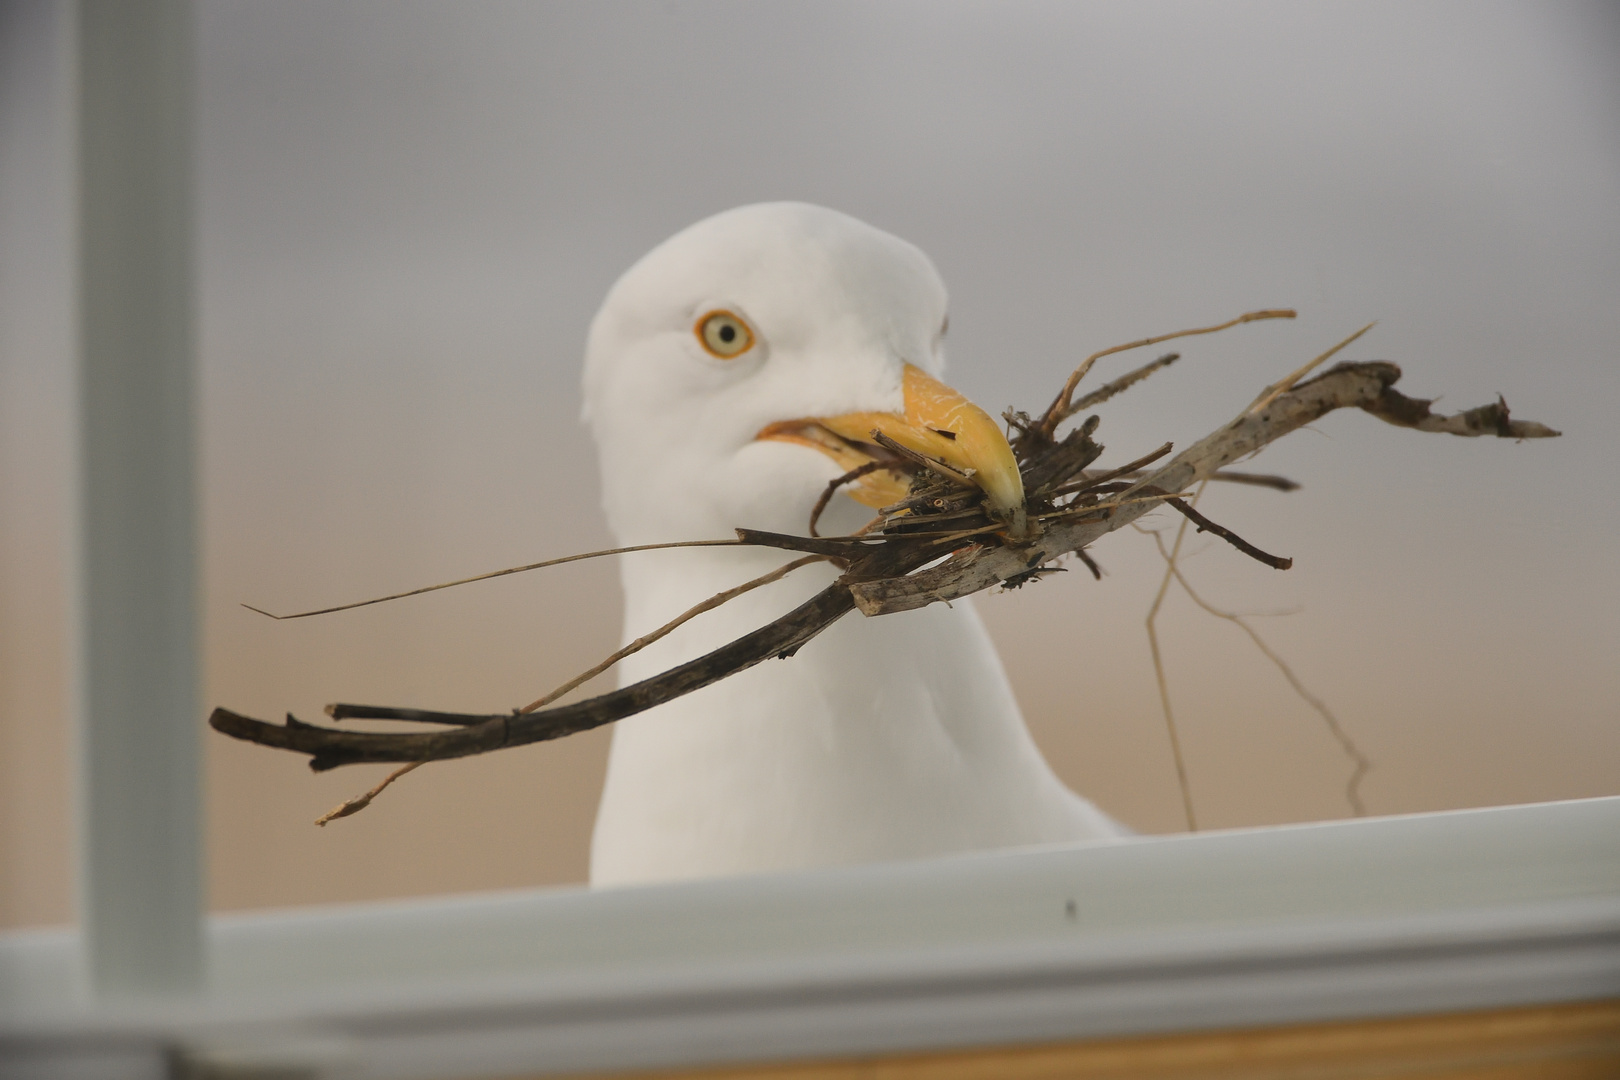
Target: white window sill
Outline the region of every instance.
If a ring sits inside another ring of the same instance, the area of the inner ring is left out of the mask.
[[[1008,852],[826,872],[606,891],[557,889],[217,916],[209,924],[210,988],[201,1001],[91,1004],[80,991],[80,955],[69,929],[0,934],[0,1076],[161,1074],[176,1047],[243,1062],[305,1064],[307,1076],[433,1078],[701,1065],[1395,1016],[1620,997],[1620,797]]]

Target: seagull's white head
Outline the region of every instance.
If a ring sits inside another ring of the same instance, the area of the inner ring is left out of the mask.
[[[885,453],[871,442],[874,428],[907,447],[971,473],[999,511],[1021,506],[1023,493],[1013,456],[997,422],[940,381],[947,316],[947,291],[929,259],[914,246],[846,215],[803,203],[771,203],[732,209],[688,227],[647,254],[614,284],[591,326],[585,369],[585,415],[602,453],[605,510],[622,544],[721,536],[738,526],[802,533],[809,510],[830,480]],[[899,476],[881,469],[850,485],[850,496],[874,508],[895,502],[906,490]]]

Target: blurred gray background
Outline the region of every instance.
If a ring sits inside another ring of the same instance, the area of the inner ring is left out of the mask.
[[[1377,764],[1363,788],[1372,813],[1399,813],[1620,792],[1619,436],[1620,366],[1620,7],[1611,3],[499,3],[202,0],[199,6],[199,244],[208,701],[255,715],[315,717],[333,699],[494,711],[531,699],[613,649],[620,601],[610,563],[567,567],[300,623],[275,624],[236,606],[317,607],[604,545],[591,448],[577,420],[584,329],[607,286],[640,254],[683,225],[735,204],[791,197],[836,207],[919,244],[952,289],[951,381],[988,408],[1040,406],[1086,352],[1264,307],[1296,306],[1301,317],[1183,342],[1184,362],[1102,410],[1108,463],[1206,434],[1277,377],[1372,319],[1379,325],[1345,355],[1401,363],[1404,391],[1463,409],[1496,397],[1567,434],[1535,445],[1426,436],[1340,413],[1268,450],[1254,465],[1304,482],[1297,494],[1212,488],[1205,511],[1296,566],[1278,574],[1199,537],[1185,566],[1209,600],[1246,613]],[[0,925],[71,918],[66,546],[71,502],[71,82],[61,4],[0,4],[0,901]],[[317,831],[310,820],[381,777],[375,768],[312,776],[299,758],[207,736],[213,904],[233,908],[580,881],[607,740],[600,732],[416,772],[362,814]],[[1142,831],[1179,829],[1182,814],[1141,624],[1162,570],[1149,538],[1125,531],[1093,549],[1108,576],[1067,575],[981,601],[1038,739],[1065,780]],[[1169,676],[1202,823],[1227,828],[1344,816],[1347,763],[1320,722],[1238,631],[1173,593],[1161,620]],[[1105,360],[1103,378],[1153,355]]]

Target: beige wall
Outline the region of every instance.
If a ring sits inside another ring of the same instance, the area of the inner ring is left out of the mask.
[[[1023,21],[951,9],[922,27],[888,9],[796,9],[755,25],[690,7],[688,17],[490,5],[467,10],[352,3],[311,7],[202,5],[202,333],[207,701],[263,717],[314,717],[332,699],[494,710],[531,699],[613,648],[618,598],[610,564],[574,566],[301,623],[270,623],[238,602],[282,610],[339,602],[603,545],[590,450],[577,423],[576,366],[586,320],[618,269],[675,228],[723,206],[766,197],[809,197],[869,218],[930,250],[953,290],[953,380],[988,406],[1035,404],[1090,349],[1263,306],[1297,305],[1301,320],[1189,343],[1186,361],[1103,413],[1110,461],[1206,432],[1272,379],[1372,317],[1383,320],[1355,356],[1402,362],[1408,391],[1464,408],[1503,392],[1520,413],[1567,430],[1560,443],[1519,446],[1422,436],[1335,415],[1257,462],[1305,481],[1299,494],[1213,489],[1205,509],[1296,566],[1276,574],[1200,537],[1187,570],[1212,601],[1254,613],[1263,631],[1376,762],[1364,795],[1377,814],[1616,793],[1620,788],[1620,574],[1613,556],[1620,487],[1602,463],[1620,455],[1607,407],[1620,390],[1617,98],[1602,12],[1501,5],[1488,20],[1364,6],[1215,15],[1196,8],[1024,10]],[[67,626],[69,338],[61,81],[49,54],[6,67],[0,171],[0,926],[71,919]],[[206,734],[211,890],[216,909],[296,904],[580,881],[607,733],[418,770],[360,815],[316,830],[312,818],[382,775],[369,767],[313,776],[297,758]],[[1141,625],[1161,566],[1148,539],[1128,531],[1097,546],[1104,581],[1075,573],[981,601],[1038,739],[1065,780],[1146,832],[1180,828],[1180,808]],[[1173,595],[1163,616],[1166,657],[1202,822],[1222,828],[1343,816],[1346,763],[1316,717],[1238,633]],[[685,135],[719,116],[751,133],[746,160],[721,160]],[[712,44],[744,66],[731,76],[675,64]]]

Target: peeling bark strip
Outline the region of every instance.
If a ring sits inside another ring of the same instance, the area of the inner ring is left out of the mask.
[[[1498,402],[1449,416],[1436,416],[1429,411],[1432,400],[1408,398],[1386,386],[1375,404],[1361,406],[1388,423],[1428,432],[1445,433],[1468,437],[1487,435],[1515,439],[1555,437],[1561,433],[1535,422],[1511,420],[1506,401],[1499,397]]]
[[[286,725],[266,723],[219,707],[210,718],[211,727],[233,737],[309,755],[316,771],[359,762],[411,762],[461,757],[560,737],[602,726],[686,694],[774,657],[788,657],[854,608],[873,617],[963,597],[1010,580],[1022,582],[1051,561],[1073,552],[1092,565],[1082,549],[1254,451],[1338,408],[1358,407],[1389,423],[1428,432],[1521,439],[1555,437],[1560,433],[1538,423],[1512,420],[1504,401],[1445,417],[1432,414],[1429,401],[1407,397],[1392,389],[1402,372],[1391,362],[1341,363],[1319,376],[1272,395],[1156,470],[1135,474],[1140,463],[1087,479],[1083,471],[1102,450],[1092,439],[1095,417],[1060,441],[1039,423],[1013,413],[1008,418],[1021,433],[1014,442],[1031,496],[1029,514],[1045,530],[1029,542],[1014,545],[982,509],[979,494],[968,495],[947,477],[919,472],[908,498],[861,537],[799,537],[739,530],[739,538],[755,544],[826,556],[846,571],[835,583],[786,615],[704,656],[627,687],[579,702],[529,713],[461,714],[374,706],[338,705],[327,708],[332,719],[392,719],[444,725],[452,729],[419,733],[374,733],[313,726],[288,716]],[[1225,538],[1275,566],[1284,563],[1215,526]],[[1127,486],[1109,483],[1127,470],[1138,476]]]

